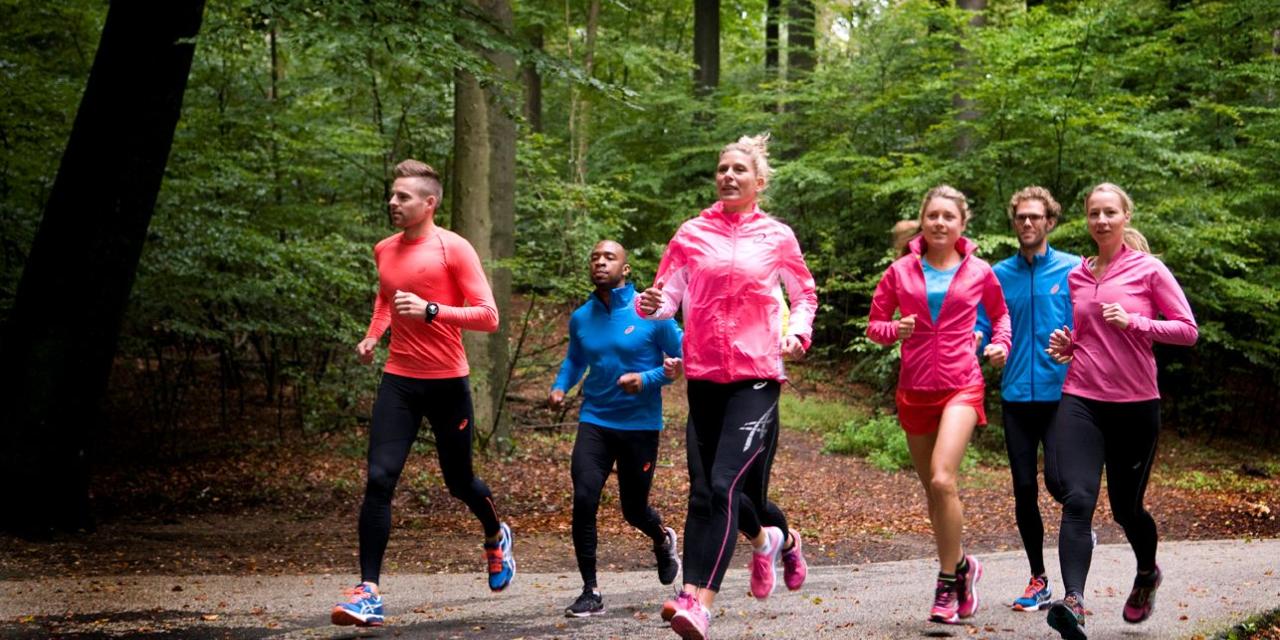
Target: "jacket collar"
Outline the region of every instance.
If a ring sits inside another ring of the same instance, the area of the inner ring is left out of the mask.
[[[733,224],[753,220],[766,215],[759,207],[757,202],[752,204],[751,210],[736,214],[732,214],[724,212],[724,205],[722,201],[716,201],[712,206],[702,211],[701,216],[712,219],[721,220]]]
[[[610,297],[611,302],[610,307],[610,311],[623,307],[628,307],[632,304],[635,293],[634,285],[628,281],[623,286],[612,289]],[[603,306],[603,302],[594,290],[589,297],[597,304]]]
[[[978,245],[967,237],[961,236],[957,241],[955,247],[963,259],[974,253],[978,249]],[[908,243],[908,248],[910,252],[918,256],[923,256],[925,252],[925,241],[923,235],[918,235]]]
[[[1020,249],[1015,257],[1015,259],[1020,269],[1028,269],[1033,265],[1038,266],[1052,261],[1056,252],[1047,242],[1044,254],[1037,254],[1033,256],[1031,265],[1025,259]]]

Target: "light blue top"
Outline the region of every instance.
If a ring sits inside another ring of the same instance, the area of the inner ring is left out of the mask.
[[[931,315],[932,322],[936,324],[947,291],[960,265],[959,264],[947,270],[939,270],[931,266],[927,260],[922,257],[921,261],[926,283],[927,300]]]

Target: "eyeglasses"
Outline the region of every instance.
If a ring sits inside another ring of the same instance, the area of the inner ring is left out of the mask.
[[[1038,224],[1046,219],[1046,216],[1042,214],[1016,214],[1013,219],[1017,225],[1022,225],[1029,222]]]

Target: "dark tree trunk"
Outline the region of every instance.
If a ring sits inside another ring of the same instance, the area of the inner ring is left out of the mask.
[[[803,78],[814,69],[816,61],[815,46],[815,8],[812,0],[788,0],[787,47],[787,71],[789,80],[797,80]]]
[[[510,267],[498,263],[515,256],[514,226],[516,159],[516,124],[513,116],[519,103],[516,62],[512,54],[499,50],[488,50],[485,55],[493,65],[497,76],[492,84],[486,87],[490,144],[490,178],[491,254],[495,264],[488,269],[500,319],[510,319],[512,310],[512,275]],[[499,323],[499,330],[488,335],[490,393],[494,410],[493,431],[499,450],[506,452],[511,449],[511,421],[504,408],[510,357],[509,346],[510,320]],[[509,0],[484,0],[481,5],[494,27],[501,31],[502,38],[509,38],[514,28],[514,19]]]
[[[765,44],[765,59],[766,81],[771,82],[778,80],[779,56],[779,30],[781,4],[781,0],[767,0],[766,13]]]
[[[532,132],[539,133],[543,131],[542,116],[542,80],[539,72],[533,60],[528,60],[523,64],[521,69],[525,91],[524,116]],[[527,38],[532,48],[538,52],[544,51],[544,30],[542,25],[537,25],[528,30]]]
[[[90,436],[100,423],[100,403],[105,392],[120,329],[178,121],[203,11],[204,0],[172,0],[158,3],[114,2],[110,5],[94,64],[37,234],[23,272],[0,355],[5,364],[0,398],[6,475],[22,482],[1,511],[6,528],[25,535],[42,536],[55,529],[72,530],[92,528],[88,474]]]
[[[705,94],[714,90],[718,85],[719,78],[720,30],[720,0],[694,0],[694,43],[693,50],[695,69],[695,86],[698,94]]]

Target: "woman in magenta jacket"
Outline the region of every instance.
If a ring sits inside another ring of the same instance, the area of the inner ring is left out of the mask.
[[[891,264],[876,287],[866,334],[874,341],[887,346],[901,340],[901,363],[895,403],[915,469],[924,487],[940,563],[930,620],[951,624],[975,614],[979,604],[977,584],[983,573],[980,562],[962,550],[963,515],[957,489],[958,467],[976,425],[986,423],[983,401],[985,386],[975,352],[973,326],[981,303],[992,322],[992,338],[983,355],[996,366],[1002,366],[1010,350],[1010,322],[1000,285],[988,263],[974,255],[977,246],[962,235],[970,216],[964,194],[943,184],[929,191],[920,206],[919,235],[907,243],[905,254]],[[900,311],[900,319],[893,320],[894,311]]]
[[[1139,623],[1150,617],[1162,575],[1156,563],[1157,534],[1155,522],[1142,503],[1154,459],[1160,420],[1156,365],[1152,347],[1154,342],[1190,346],[1198,339],[1198,328],[1181,287],[1165,265],[1147,252],[1141,235],[1128,226],[1133,206],[1130,197],[1115,184],[1103,183],[1093,188],[1084,200],[1088,229],[1098,248],[1098,255],[1085,260],[1068,275],[1075,330],[1060,329],[1051,334],[1047,351],[1059,362],[1069,362],[1061,404],[1045,441],[1046,487],[1063,506],[1059,554],[1066,597],[1051,607],[1046,621],[1065,638],[1083,640],[1085,613],[1083,594],[1092,553],[1091,523],[1105,466],[1109,501],[1115,521],[1122,526],[1136,557],[1137,574],[1121,615],[1126,622]]]
[[[683,591],[662,609],[675,631],[686,639],[703,640],[708,636],[709,611],[735,547],[740,497],[745,478],[771,457],[781,381],[785,380],[782,356],[799,357],[809,348],[816,305],[815,285],[791,228],[758,209],[757,194],[766,187],[769,174],[765,136],[742,138],[722,149],[715,174],[719,201],[696,217],[683,223],[666,248],[653,286],[636,297],[636,308],[643,317],[669,318],[682,308],[684,323],[684,364],[688,387],[689,419],[686,439],[691,491],[685,528]],[[764,560],[761,575],[772,584],[774,562],[789,545],[798,559],[798,540],[777,527],[765,526],[761,532]],[[784,336],[780,301],[773,295],[781,282],[793,307]],[[800,563],[788,564],[784,555],[784,570],[801,569]]]

